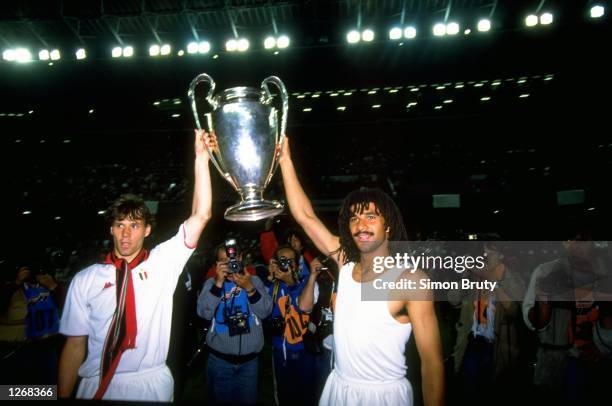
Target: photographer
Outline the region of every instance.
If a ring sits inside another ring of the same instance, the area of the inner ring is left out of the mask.
[[[21,266],[17,269],[15,280],[5,283],[0,294],[2,298],[2,311],[0,315],[0,343],[2,343],[1,361],[3,382],[9,381],[17,383],[40,384],[57,384],[57,373],[58,351],[61,341],[58,334],[59,326],[59,309],[62,305],[65,293],[64,287],[56,282],[53,276],[46,271],[36,267]]]
[[[309,398],[314,392],[314,356],[305,351],[303,337],[307,330],[309,316],[300,310],[297,300],[305,286],[305,281],[299,282],[297,260],[298,254],[291,246],[279,246],[269,264],[269,272],[268,281],[272,283],[269,288],[274,304],[271,319],[268,323],[271,331],[272,339],[276,395],[279,405],[308,403]]]
[[[207,280],[198,299],[197,315],[212,321],[206,340],[210,352],[207,367],[207,384],[209,399],[213,404],[225,403],[230,404],[248,404],[257,402],[257,393],[258,355],[264,344],[262,325],[261,320],[267,317],[272,309],[272,300],[263,283],[257,276],[252,276],[245,272],[242,263],[242,254],[235,240],[231,239],[217,248],[217,258],[216,276]]]
[[[541,396],[560,396],[564,401],[593,403],[605,389],[605,384],[601,385],[601,378],[609,375],[610,366],[606,359],[606,347],[611,347],[606,338],[612,327],[606,283],[609,278],[609,270],[602,258],[596,253],[595,245],[589,238],[579,234],[573,240],[563,242],[565,255],[555,260],[541,264],[533,272],[523,304],[523,317],[528,327],[537,333],[539,344],[534,374],[534,385]]]
[[[315,357],[316,390],[313,394],[313,402],[317,402],[322,392],[324,385],[331,370],[331,365],[333,342],[333,312],[336,293],[338,269],[336,263],[328,257],[317,257],[311,261],[311,272],[305,287],[299,297],[299,306],[302,311],[310,314],[310,318],[307,331],[303,337],[306,351]]]

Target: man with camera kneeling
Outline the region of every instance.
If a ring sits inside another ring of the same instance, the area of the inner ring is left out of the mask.
[[[257,384],[258,362],[257,357],[263,346],[264,340],[261,320],[269,316],[272,310],[272,300],[260,278],[245,273],[241,262],[242,254],[235,240],[231,239],[217,248],[217,258],[216,276],[207,280],[198,299],[198,315],[212,321],[206,340],[209,350],[207,370],[207,388],[210,401],[214,404],[253,404],[257,402]]]

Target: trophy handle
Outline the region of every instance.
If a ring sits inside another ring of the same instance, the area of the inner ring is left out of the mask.
[[[201,83],[205,82],[209,84],[210,88],[206,97],[206,100],[214,110],[217,106],[217,103],[213,100],[213,95],[216,85],[212,77],[205,73],[202,73],[195,77],[190,84],[188,92],[188,97],[190,101],[193,114],[194,114],[195,122],[198,129],[203,129],[198,115],[196,103],[195,92],[196,87]],[[212,128],[203,128],[208,132],[210,132]]]
[[[205,73],[202,73],[195,77],[190,84],[188,92],[188,97],[190,101],[193,114],[194,114],[195,122],[198,129],[203,129],[209,134],[214,131],[210,114],[206,114],[207,119],[206,128],[201,125],[197,109],[195,94],[195,89],[200,83],[205,82],[209,84],[210,88],[205,99],[214,110],[218,107],[218,103],[214,100],[213,96],[216,85],[212,77]],[[218,161],[212,149],[207,144],[206,146],[208,153],[212,162],[222,176],[227,179],[231,185],[235,188],[237,187],[227,172],[224,171]]]
[[[266,183],[270,180],[272,176],[275,172],[278,166],[280,153],[285,137],[288,109],[288,93],[284,84],[278,76],[269,76],[262,81],[261,87],[264,91],[269,99],[272,99],[272,95],[268,87],[268,83],[274,84],[279,89],[282,102],[281,130],[279,135],[277,133],[275,142],[277,149],[274,156],[274,162]]]

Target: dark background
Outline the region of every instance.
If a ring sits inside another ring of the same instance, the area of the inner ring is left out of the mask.
[[[413,238],[464,238],[469,233],[498,232],[507,240],[563,239],[573,226],[591,225],[602,239],[609,239],[610,199],[608,189],[612,150],[607,103],[610,65],[605,56],[610,42],[609,18],[588,19],[589,1],[243,1],[93,1],[3,2],[0,8],[0,47],[29,46],[36,61],[24,64],[0,61],[0,134],[2,202],[8,221],[3,257],[21,253],[48,253],[50,245],[69,247],[107,238],[102,216],[97,214],[122,192],[133,191],[159,204],[157,239],[167,236],[188,213],[191,196],[194,121],[186,96],[189,81],[203,71],[213,76],[219,89],[242,85],[258,87],[264,77],[274,74],[284,81],[291,95],[288,131],[301,181],[325,222],[333,228],[340,201],[349,191],[362,185],[377,186],[392,194],[403,212]],[[215,243],[221,232],[231,228],[257,232],[262,224],[230,224],[222,220],[222,211],[238,197],[213,169],[215,216],[201,244]],[[263,38],[275,30],[291,35],[291,46],[277,55],[262,48]],[[373,43],[350,46],[345,41],[346,31],[359,25],[373,28],[378,36]],[[439,38],[431,36],[431,25],[447,15],[462,25],[459,35]],[[389,41],[387,31],[403,18],[405,23],[415,23],[419,35],[413,40]],[[252,46],[245,54],[228,53],[221,48],[234,31],[249,38]],[[525,28],[524,17],[542,5],[539,13],[550,10],[556,16],[553,25]],[[195,35],[212,43],[209,55],[176,55]],[[461,208],[442,209],[432,207],[432,194],[461,194]],[[156,37],[173,45],[172,56],[153,58],[146,53]],[[557,191],[583,189],[584,202],[560,206]],[[136,48],[133,58],[110,58],[110,50],[119,40]],[[63,58],[51,64],[36,60],[39,48],[60,48]],[[493,30],[481,34],[474,29],[478,17],[491,15]],[[265,194],[270,197],[284,197],[278,173]],[[81,61],[74,60],[73,49],[85,46],[89,57]],[[329,92],[354,91],[352,96],[331,96]],[[316,100],[310,95],[323,92]]]

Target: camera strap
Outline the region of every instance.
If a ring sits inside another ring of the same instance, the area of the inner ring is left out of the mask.
[[[233,292],[232,297],[229,308],[227,302],[225,286],[226,282],[223,282],[223,301],[225,305],[224,311],[224,315],[227,314],[231,315],[235,313],[234,306],[236,297],[240,296],[243,292],[247,293],[235,284],[234,283],[235,289],[234,294]],[[250,310],[248,304],[245,303],[245,311],[248,317],[250,317]],[[224,318],[224,324],[226,324]]]

